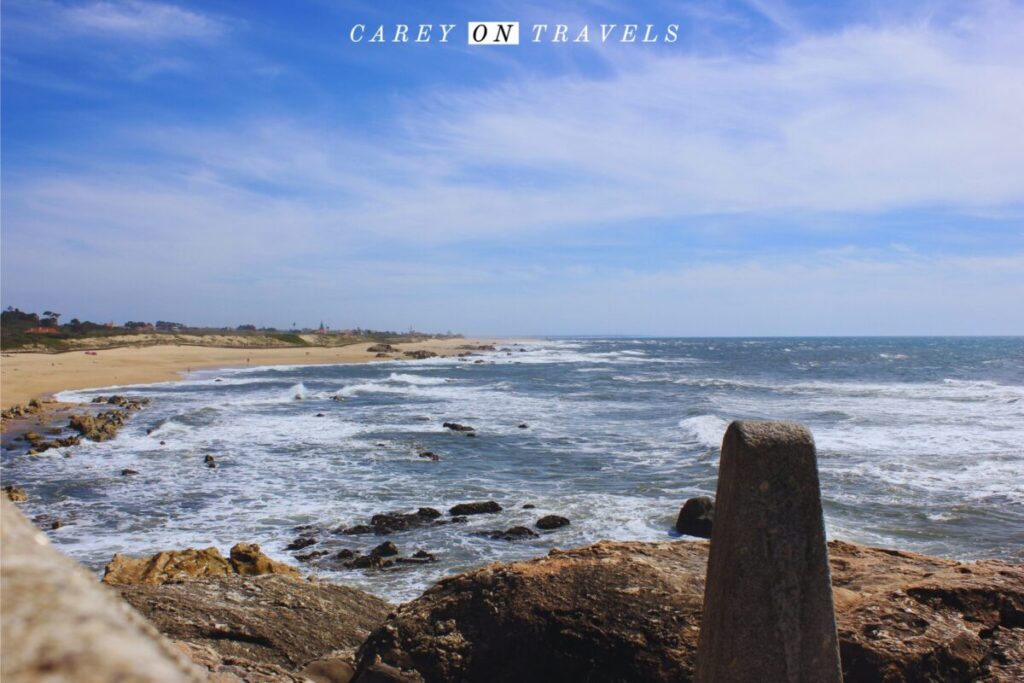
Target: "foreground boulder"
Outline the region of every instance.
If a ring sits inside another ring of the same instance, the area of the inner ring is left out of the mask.
[[[604,542],[571,551],[553,550],[546,558],[511,564],[495,564],[439,582],[421,597],[402,606],[360,648],[356,681],[373,681],[371,666],[377,661],[428,681],[586,680],[591,681],[692,681],[700,625],[708,544],[702,542]],[[829,548],[844,680],[900,682],[941,680],[1024,681],[1024,566],[997,561],[965,563],[832,541]]]
[[[36,683],[40,681],[91,683],[130,681],[141,683],[199,683],[207,678],[150,624],[95,580],[91,573],[50,546],[45,535],[29,523],[13,505],[0,498],[0,582],[3,588],[0,592],[0,678],[6,683]]]
[[[298,570],[284,563],[276,562],[261,552],[259,545],[240,543],[232,547],[229,559],[224,558],[217,549],[213,547],[201,550],[189,549],[178,551],[164,551],[150,557],[137,559],[116,554],[106,566],[102,582],[110,584],[133,584],[156,585],[186,579],[234,575],[253,576],[265,574],[280,574],[295,578],[301,578]]]
[[[316,582],[298,581],[275,575],[249,577],[229,575],[158,585],[119,586],[122,597],[155,625],[160,632],[177,642],[185,654],[212,673],[234,675],[243,680],[272,681],[305,680],[298,677],[308,666],[311,672],[345,671],[352,653],[372,630],[382,624],[391,606],[383,600],[349,587]]]

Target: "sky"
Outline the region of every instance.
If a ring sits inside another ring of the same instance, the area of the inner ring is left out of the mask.
[[[100,321],[170,320],[193,324],[405,329],[485,335],[652,335],[691,336],[1024,334],[1024,3],[722,0],[626,2],[622,0],[410,2],[345,1],[5,0],[2,5],[2,210],[0,296],[3,305]],[[520,45],[467,45],[468,21],[519,21]],[[429,43],[368,43],[372,31],[424,23],[435,27]],[[625,24],[652,25],[657,43],[619,42]],[[555,24],[566,24],[570,43],[551,42]],[[439,24],[456,24],[448,43],[439,43]],[[531,42],[535,24],[551,26],[540,42]],[[350,40],[355,25],[368,27],[363,42]],[[571,42],[586,25],[592,42]],[[676,42],[665,42],[669,25],[678,25]],[[616,25],[601,43],[601,25]]]

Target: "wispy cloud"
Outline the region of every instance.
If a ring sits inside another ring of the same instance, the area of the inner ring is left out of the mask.
[[[103,0],[80,4],[52,6],[52,11],[59,26],[71,31],[143,41],[214,37],[224,32],[225,27],[219,19],[172,4],[139,0]]]
[[[880,215],[919,211],[1012,222],[1024,212],[1024,51],[1024,7],[998,2],[975,5],[954,17],[880,20],[816,34],[787,19],[789,36],[758,51],[708,54],[695,50],[607,50],[601,75],[523,73],[475,87],[403,91],[400,98],[381,98],[381,115],[371,126],[329,121],[284,106],[200,124],[123,122],[98,139],[63,145],[58,166],[4,168],[4,296],[78,281],[81,297],[101,298],[125,281],[142,283],[137,298],[158,297],[169,306],[208,296],[254,314],[272,304],[319,318],[324,301],[341,301],[366,324],[390,325],[396,316],[425,327],[474,327],[481,332],[607,332],[605,312],[615,309],[617,330],[657,333],[1012,331],[997,312],[1022,292],[1020,242],[970,256],[971,243],[957,255],[932,253],[934,224],[921,219],[900,234],[906,245],[876,253],[827,253],[798,241],[771,257],[743,245],[784,225],[793,232],[828,232],[838,214],[852,244],[862,232],[885,232]],[[67,6],[92,15],[62,14],[64,26],[101,35],[215,36],[224,24],[169,5],[132,2]],[[611,226],[625,245],[636,227],[654,224],[676,236],[710,229],[725,215],[732,232],[710,257],[611,265],[609,254],[619,247],[600,242]],[[664,328],[667,310],[671,321],[699,320],[703,311],[736,311],[759,325],[733,330],[726,320],[692,329]],[[578,242],[579,261],[559,267],[539,262],[549,245]],[[154,69],[181,69],[174,55],[162,55]],[[10,254],[47,254],[32,265]],[[377,311],[359,298],[388,304]]]

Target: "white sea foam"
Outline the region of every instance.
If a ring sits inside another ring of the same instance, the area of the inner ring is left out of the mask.
[[[683,419],[679,422],[679,426],[683,429],[685,434],[703,446],[710,448],[719,448],[728,425],[728,421],[716,415],[701,415]]]
[[[978,535],[976,509],[1009,512],[1024,504],[1019,443],[1024,442],[1024,386],[994,381],[950,378],[927,382],[839,380],[826,369],[800,371],[787,363],[780,380],[729,372],[715,360],[730,344],[652,340],[528,342],[482,356],[485,365],[448,358],[347,366],[286,366],[195,372],[182,382],[62,393],[60,398],[87,401],[97,394],[124,393],[150,396],[154,404],[134,416],[116,440],[47,453],[48,457],[5,456],[5,474],[36,491],[25,510],[59,515],[70,523],[53,535],[58,546],[98,568],[115,552],[143,554],[174,547],[218,545],[223,551],[242,538],[257,541],[276,559],[294,561],[284,549],[298,524],[338,525],[365,522],[372,513],[494,498],[507,507],[501,515],[472,517],[469,523],[394,536],[403,553],[421,548],[440,553],[441,563],[414,571],[326,574],[397,600],[413,597],[431,580],[493,560],[521,559],[601,539],[664,539],[684,498],[714,491],[720,442],[730,419],[758,417],[796,419],[809,424],[816,438],[830,533],[874,543],[929,549],[915,524],[950,535],[962,528]],[[547,512],[570,517],[571,526],[520,545],[482,539],[468,533],[531,523]],[[790,342],[789,347],[804,369],[819,363],[814,342]],[[379,538],[331,537],[330,546],[365,550]],[[879,367],[895,367],[920,356],[883,358],[884,347],[870,354]],[[478,438],[471,439],[441,427],[445,420],[474,425]],[[734,343],[748,354],[781,350],[761,341]],[[423,449],[441,454],[438,463],[417,457]],[[883,509],[888,527],[864,516]],[[1013,532],[996,529],[991,535],[1009,544]],[[207,453],[218,458],[216,470],[202,464]],[[979,548],[981,542],[965,537],[962,547]],[[120,477],[123,467],[140,471],[138,476]]]

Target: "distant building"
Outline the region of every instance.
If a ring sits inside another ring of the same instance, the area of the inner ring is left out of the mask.
[[[326,333],[326,329],[323,322],[321,320],[319,327],[316,332],[316,334],[321,335],[325,335]]]

